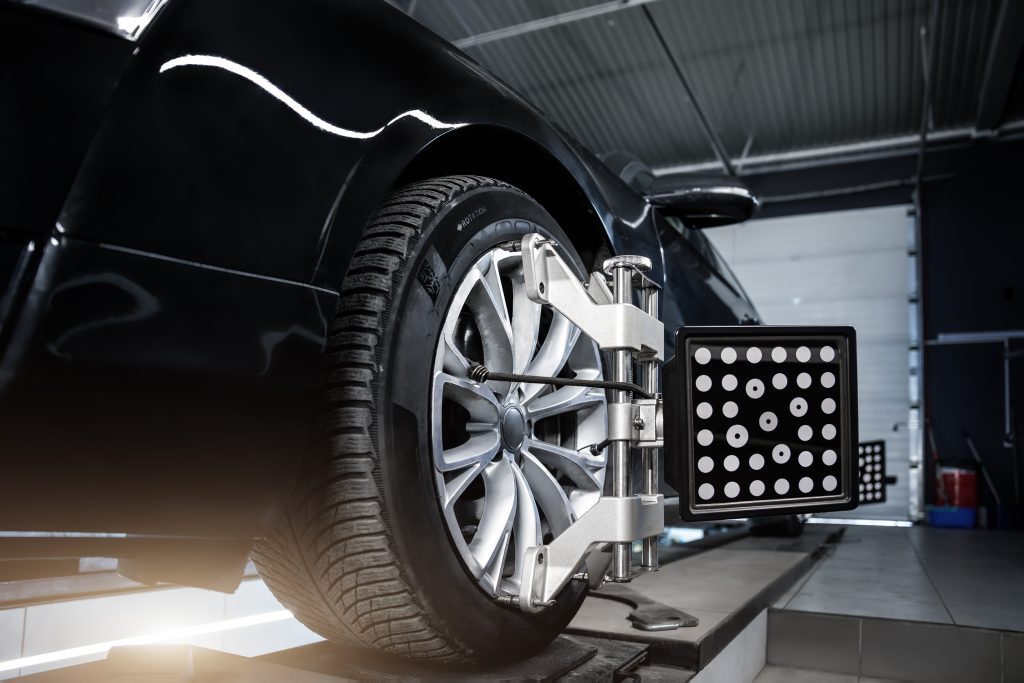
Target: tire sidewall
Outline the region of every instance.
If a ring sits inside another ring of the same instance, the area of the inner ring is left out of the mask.
[[[562,630],[575,613],[586,591],[578,582],[564,588],[555,605],[534,616],[501,606],[485,594],[465,567],[452,540],[438,500],[431,450],[431,401],[434,361],[442,326],[456,288],[479,257],[497,245],[536,231],[555,240],[563,257],[583,276],[583,265],[554,219],[527,195],[506,186],[488,186],[468,191],[452,200],[424,229],[394,285],[390,310],[383,331],[377,414],[381,426],[376,435],[388,522],[409,583],[437,626],[478,659],[493,661],[523,656],[539,650]]]

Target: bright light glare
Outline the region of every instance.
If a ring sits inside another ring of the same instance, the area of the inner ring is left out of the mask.
[[[153,644],[182,639],[194,636],[233,630],[245,627],[293,619],[292,613],[286,609],[192,626],[166,630],[148,634],[114,640],[4,661],[0,661],[0,672],[67,660],[92,655],[106,653],[111,647]]]
[[[336,126],[317,116],[263,76],[254,70],[222,57],[207,55],[186,55],[166,61],[160,68],[159,72],[164,73],[172,69],[185,66],[202,66],[219,68],[246,79],[259,87],[287,106],[302,118],[319,129],[338,136],[356,139],[368,139],[380,134],[388,126],[403,118],[409,117],[414,118],[436,129],[454,129],[464,127],[466,123],[449,123],[441,121],[421,110],[417,109],[404,112],[394,117],[383,126],[373,131],[363,132],[343,128]]]
[[[806,520],[808,523],[861,526],[900,527],[912,527],[914,523],[904,520],[861,519],[823,518],[825,517],[812,517]]]

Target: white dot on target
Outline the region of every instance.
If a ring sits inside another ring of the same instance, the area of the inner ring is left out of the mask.
[[[750,483],[749,488],[751,495],[756,496],[761,496],[765,491],[765,484],[759,480],[755,480]]]
[[[832,388],[835,384],[835,375],[831,372],[826,372],[821,375],[821,383],[824,388]]]
[[[711,378],[707,375],[701,375],[696,378],[695,382],[695,386],[697,390],[703,392],[707,392],[711,388],[712,384]]]
[[[821,407],[822,411],[826,414],[831,414],[835,411],[836,407],[836,403],[834,399],[830,398],[827,398],[822,401]]]
[[[795,355],[797,360],[802,363],[805,363],[810,360],[811,356],[810,350],[805,346],[800,346],[796,351]]]
[[[830,449],[825,451],[822,455],[822,462],[827,466],[831,466],[835,464],[837,460],[837,453],[833,450]]]
[[[758,470],[762,469],[765,463],[764,457],[758,453],[754,453],[749,457],[748,462],[749,467],[754,470]]]
[[[702,446],[707,446],[711,444],[713,440],[713,436],[711,431],[706,429],[698,431],[697,438],[697,442]]]
[[[705,365],[711,360],[711,353],[709,349],[702,347],[697,349],[694,355],[695,360],[698,364]]]
[[[822,483],[822,487],[827,491],[833,491],[837,487],[838,483],[836,478],[832,475],[828,475],[823,479]]]
[[[735,402],[731,401],[727,401],[723,406],[722,411],[723,415],[728,418],[734,418],[738,413],[738,406]]]
[[[734,498],[738,496],[740,492],[739,484],[735,482],[728,482],[723,489],[724,494],[729,498]]]
[[[740,448],[746,444],[748,439],[748,434],[746,428],[741,425],[733,425],[727,430],[726,439],[730,446],[734,448]]]
[[[760,348],[756,347],[752,347],[747,350],[746,355],[747,361],[753,364],[762,361],[762,353]]]
[[[837,431],[835,426],[831,424],[827,424],[822,427],[821,434],[822,432],[822,437],[826,440],[830,440],[835,438]]]
[[[737,354],[735,350],[731,347],[727,347],[722,350],[721,354],[721,358],[724,363],[729,364],[734,363],[737,358]]]
[[[801,492],[808,493],[812,490],[813,486],[813,482],[810,477],[804,477],[799,480],[798,486]]]
[[[710,403],[705,402],[701,402],[696,409],[696,413],[699,418],[703,419],[707,419],[713,414],[713,409]]]
[[[803,467],[809,467],[813,462],[813,456],[810,452],[805,450],[800,453],[798,457],[798,463]]]
[[[698,489],[698,496],[703,500],[707,500],[711,499],[714,495],[714,486],[709,483],[703,483]]]
[[[777,479],[774,485],[774,489],[777,494],[782,495],[786,494],[789,490],[789,482],[785,479]]]
[[[796,417],[802,417],[806,414],[808,406],[806,400],[801,397],[796,397],[790,401],[790,412]]]
[[[722,387],[727,391],[731,391],[735,390],[738,385],[738,380],[734,375],[730,374],[725,374],[722,379]]]
[[[813,434],[813,429],[808,425],[801,425],[798,430],[797,433],[798,438],[802,441],[808,441],[812,438]]]
[[[796,381],[797,385],[802,389],[806,389],[809,388],[812,382],[810,374],[805,372],[802,372],[798,374]]]
[[[777,363],[781,363],[785,361],[787,357],[787,354],[784,348],[780,347],[774,347],[771,353],[772,360]]]
[[[772,383],[775,388],[779,390],[784,389],[787,385],[788,381],[786,377],[783,373],[776,373],[772,379]]]
[[[750,379],[746,385],[746,392],[749,397],[756,399],[761,397],[764,393],[764,383],[759,379]]]
[[[723,460],[723,465],[726,470],[731,472],[736,471],[739,467],[739,458],[734,455],[729,455]]]
[[[826,362],[830,362],[834,360],[835,356],[835,352],[833,348],[828,346],[825,346],[820,349],[819,355],[822,361]]]
[[[712,471],[714,467],[714,463],[713,459],[707,456],[703,456],[698,460],[697,465],[699,471],[706,474]]]

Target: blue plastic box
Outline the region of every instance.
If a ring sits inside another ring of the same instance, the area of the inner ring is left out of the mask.
[[[957,507],[949,506],[927,506],[927,512],[928,524],[933,527],[950,528],[974,528],[976,521],[976,508]]]

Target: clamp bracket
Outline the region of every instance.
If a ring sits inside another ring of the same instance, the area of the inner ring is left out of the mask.
[[[555,596],[577,572],[583,558],[596,547],[607,542],[628,542],[660,534],[664,528],[664,507],[662,494],[622,497],[604,496],[588,511],[549,544],[529,548],[526,554],[521,582],[518,607],[524,612],[537,613],[553,603]]]
[[[638,354],[640,360],[664,360],[664,327],[662,323],[639,308],[628,303],[613,303],[606,283],[594,284],[600,278],[591,278],[592,295],[556,252],[551,242],[536,232],[523,238],[521,245],[523,262],[525,287],[528,298],[536,303],[551,305],[596,342],[602,350],[623,349]]]

